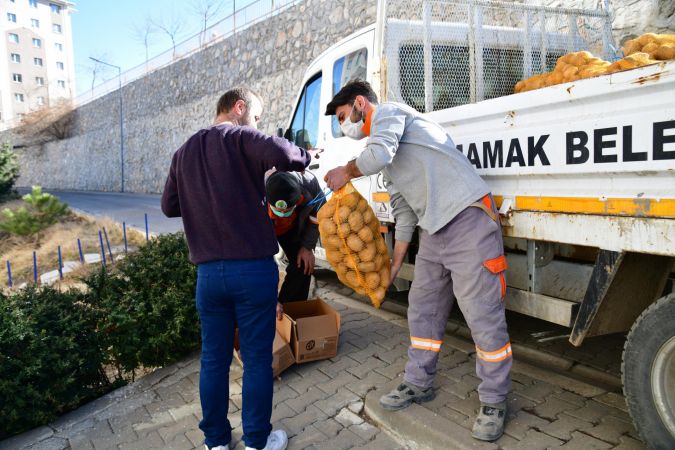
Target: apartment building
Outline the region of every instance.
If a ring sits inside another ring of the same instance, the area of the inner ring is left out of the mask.
[[[10,128],[18,123],[22,115],[55,103],[60,99],[71,99],[75,93],[75,72],[72,39],[71,14],[75,11],[73,2],[57,0],[0,0],[0,27],[2,34],[0,45],[0,129]]]

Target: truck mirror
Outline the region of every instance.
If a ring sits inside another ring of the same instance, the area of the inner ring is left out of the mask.
[[[288,128],[285,132],[283,136],[286,139],[291,142],[293,142],[292,133],[292,129],[290,128]]]
[[[277,130],[277,137],[282,137],[284,136],[284,132],[282,127],[278,127]]]

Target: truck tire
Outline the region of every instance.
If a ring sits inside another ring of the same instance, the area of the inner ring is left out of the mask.
[[[624,348],[622,366],[623,389],[630,414],[642,439],[651,450],[675,449],[675,294],[671,294],[656,301],[639,316],[628,335]]]

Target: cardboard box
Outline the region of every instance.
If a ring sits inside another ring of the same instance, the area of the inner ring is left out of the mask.
[[[290,326],[288,324],[284,324],[280,321],[276,321],[276,331],[273,343],[273,360],[272,365],[274,377],[278,377],[283,371],[295,363],[295,359],[288,341],[290,338]],[[234,356],[243,368],[243,362],[241,358],[238,328],[235,332],[234,348],[235,350]],[[283,337],[285,335],[289,335],[288,340]]]
[[[340,314],[326,303],[318,298],[312,300],[286,303],[283,305],[284,311],[284,316],[281,322],[282,335],[286,338],[290,337],[289,342],[294,354],[296,363],[300,363],[331,358],[337,355],[338,341],[340,329]]]

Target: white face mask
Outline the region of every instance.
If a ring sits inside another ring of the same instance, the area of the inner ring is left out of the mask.
[[[366,136],[363,130],[364,122],[363,113],[361,119],[357,122],[352,122],[351,117],[355,107],[355,103],[351,110],[349,115],[343,121],[340,125],[342,131],[344,135],[357,140],[361,139]]]

